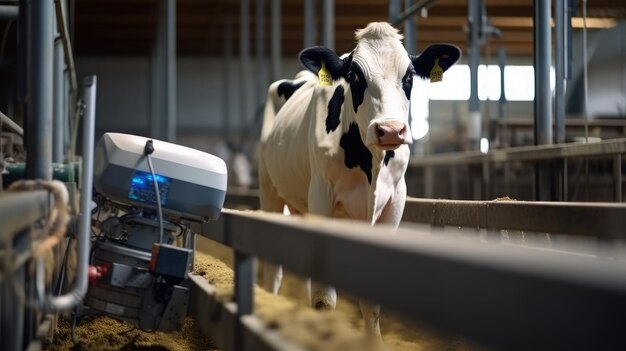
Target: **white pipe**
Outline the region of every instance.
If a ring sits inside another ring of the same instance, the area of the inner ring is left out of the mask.
[[[97,81],[95,76],[85,77],[84,84],[84,90],[85,112],[83,123],[83,148],[82,152],[83,164],[81,178],[81,191],[80,204],[81,212],[77,240],[77,249],[78,253],[77,266],[76,281],[74,289],[69,293],[59,296],[54,296],[48,293],[41,303],[41,307],[47,311],[64,311],[72,309],[75,305],[83,299],[87,291],[88,285],[88,281],[87,277],[90,239],[91,213],[93,174],[94,138],[96,91],[96,85]]]

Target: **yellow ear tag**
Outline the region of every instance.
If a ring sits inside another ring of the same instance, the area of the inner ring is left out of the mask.
[[[439,58],[435,58],[435,63],[433,67],[430,72],[430,81],[431,83],[438,82],[442,81],[443,72],[442,68],[438,65]]]
[[[320,81],[320,85],[325,86],[332,86],[332,75],[328,71],[326,68],[325,63],[323,60],[321,63],[321,67],[318,73],[319,81]]]

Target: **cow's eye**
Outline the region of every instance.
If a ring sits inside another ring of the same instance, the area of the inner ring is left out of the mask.
[[[347,78],[348,82],[353,83],[358,83],[359,81],[358,75],[353,71],[349,71],[347,74]]]

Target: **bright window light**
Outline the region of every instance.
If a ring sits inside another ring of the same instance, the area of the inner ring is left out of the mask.
[[[428,85],[428,97],[432,100],[457,100],[464,101],[469,100],[470,94],[470,71],[468,65],[455,65],[445,72],[443,81]],[[532,101],[534,98],[534,69],[532,65],[507,65],[504,71],[504,81],[505,94],[507,101]],[[479,65],[478,70],[478,96],[481,101],[489,100],[494,101],[499,100],[501,94],[500,83],[500,68],[496,65]],[[551,90],[554,90],[555,82],[555,71],[551,67],[550,74],[550,84]]]
[[[533,101],[535,93],[534,86],[534,70],[532,66],[525,65],[527,66],[505,66],[504,74],[505,76],[505,96],[508,101]]]
[[[429,116],[429,111],[428,82],[420,79],[413,79],[413,86],[411,91],[410,108],[412,120],[411,121],[411,131],[414,140],[419,140],[428,134],[429,128],[429,124],[428,120]]]
[[[432,100],[468,100],[470,96],[470,71],[468,65],[455,65],[450,68],[443,74],[443,81],[429,84],[428,89],[428,97]]]
[[[500,96],[500,67],[496,65],[479,65],[478,70],[478,95],[479,99],[483,101],[488,99],[494,101],[499,100]]]

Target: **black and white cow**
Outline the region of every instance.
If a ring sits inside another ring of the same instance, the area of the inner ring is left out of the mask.
[[[457,47],[447,44],[432,45],[419,56],[409,56],[401,43],[402,36],[389,23],[369,23],[366,28],[356,31],[357,46],[350,54],[340,57],[328,48],[314,47],[303,50],[299,57],[301,62],[310,72],[304,71],[294,80],[279,80],[270,86],[266,105],[260,145],[259,175],[261,210],[281,212],[286,204],[292,213],[312,213],[329,217],[364,220],[371,224],[386,223],[398,227],[403,212],[406,195],[405,173],[409,158],[409,149],[412,139],[408,123],[409,100],[414,75],[427,78],[437,63],[443,72],[458,60],[460,52]],[[332,287],[314,284],[309,289],[310,302],[316,308],[335,308],[336,294]],[[378,316],[380,307],[361,302],[361,309],[365,319],[366,331],[379,335]],[[282,268],[266,264],[264,271],[264,286],[269,291],[277,293],[282,279]],[[319,70],[332,76],[332,80],[318,79]]]

